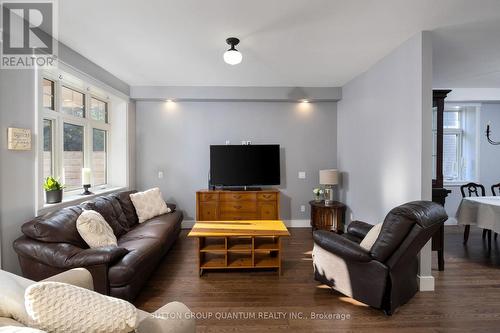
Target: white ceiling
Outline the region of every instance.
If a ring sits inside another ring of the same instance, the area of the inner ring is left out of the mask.
[[[434,66],[433,85],[436,88],[500,88],[500,20],[485,21],[465,24],[437,29],[433,33],[433,68]]]
[[[407,39],[421,30],[432,30],[439,27],[500,18],[500,1],[496,0],[230,0],[65,0],[59,2],[59,37],[61,41],[131,85],[216,86],[340,86],[364,71]],[[226,48],[225,39],[231,35],[242,39],[238,48],[243,54],[243,62],[235,67],[223,63],[222,55]]]

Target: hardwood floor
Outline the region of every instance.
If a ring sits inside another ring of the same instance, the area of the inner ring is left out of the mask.
[[[445,230],[445,271],[437,272],[437,255],[433,254],[433,274],[436,279],[436,292],[419,292],[410,302],[403,306],[390,318],[381,311],[370,308],[329,289],[323,288],[313,279],[311,257],[312,241],[310,229],[291,229],[292,236],[284,241],[284,257],[283,274],[280,278],[275,271],[260,271],[208,272],[200,278],[197,271],[196,240],[186,238],[187,230],[183,231],[180,238],[143,290],[135,303],[139,308],[152,312],[164,304],[175,300],[183,302],[193,311],[204,318],[197,320],[197,332],[347,332],[500,332],[500,240],[492,243],[491,255],[487,254],[486,244],[481,238],[481,230],[472,227],[467,247],[462,245],[463,227],[447,226]],[[344,320],[338,319],[311,319],[311,313],[344,316]],[[241,318],[227,319],[215,318],[229,313]],[[291,314],[302,314],[306,319],[290,318]],[[274,319],[258,318],[265,315],[274,314]],[[282,311],[287,317],[278,317]]]

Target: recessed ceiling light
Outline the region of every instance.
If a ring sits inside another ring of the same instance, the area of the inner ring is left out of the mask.
[[[171,99],[167,99],[166,102],[169,103],[173,102],[173,100]]]
[[[301,103],[309,103],[309,100],[305,99],[300,100]]]
[[[242,59],[242,55],[235,47],[235,45],[238,45],[240,41],[239,39],[234,37],[231,37],[226,39],[226,43],[230,45],[231,46],[229,50],[228,50],[224,53],[223,58],[226,63],[231,65],[235,65],[241,63]]]

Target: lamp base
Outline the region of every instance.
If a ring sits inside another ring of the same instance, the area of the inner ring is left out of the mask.
[[[93,193],[94,192],[90,192],[89,189],[92,186],[89,184],[85,185],[83,185],[84,191],[81,195],[92,195]]]
[[[327,206],[333,205],[334,200],[333,195],[333,190],[332,188],[328,186],[329,187],[325,187],[324,192],[324,204]]]

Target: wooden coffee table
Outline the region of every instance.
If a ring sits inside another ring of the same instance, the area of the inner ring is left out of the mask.
[[[199,274],[202,275],[204,270],[219,269],[277,268],[281,276],[281,237],[290,235],[284,223],[280,220],[239,220],[237,221],[197,221],[188,235],[188,237],[198,237],[198,254]]]

